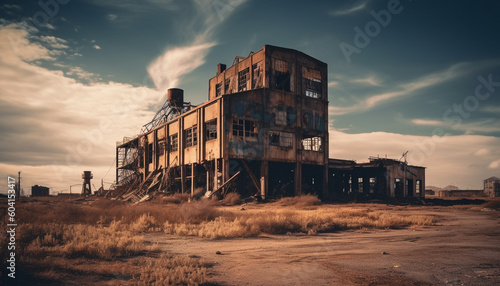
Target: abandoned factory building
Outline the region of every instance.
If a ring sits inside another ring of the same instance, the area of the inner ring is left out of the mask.
[[[484,195],[487,197],[500,197],[500,178],[494,176],[484,180]]]
[[[154,189],[169,192],[191,193],[200,188],[209,193],[233,188],[242,196],[259,195],[263,198],[287,196],[310,193],[329,198],[345,196],[388,197],[424,196],[425,171],[423,167],[411,166],[401,161],[388,159],[372,158],[369,163],[359,164],[353,161],[329,159],[328,106],[328,95],[327,64],[299,51],[269,45],[265,45],[262,49],[245,57],[236,57],[229,69],[223,64],[218,64],[216,75],[209,80],[208,101],[195,107],[184,101],[183,90],[170,88],[167,100],[151,122],[143,126],[140,135],[118,142],[116,150],[116,180],[119,186],[132,185],[141,190],[136,195],[140,197]]]

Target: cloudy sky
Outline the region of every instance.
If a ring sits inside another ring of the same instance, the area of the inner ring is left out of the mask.
[[[186,100],[198,105],[208,98],[208,78],[215,75],[217,63],[231,64],[235,56],[245,56],[267,44],[297,49],[327,63],[329,68],[330,152],[332,157],[365,161],[371,156],[386,156],[399,159],[404,151],[409,151],[408,163],[427,167],[427,185],[444,186],[452,184],[462,188],[482,188],[482,180],[494,175],[500,176],[500,31],[500,1],[446,1],[374,0],[352,1],[170,0],[132,0],[88,1],[66,0],[28,1],[6,0],[0,6],[0,174],[15,175],[22,170],[23,188],[27,194],[33,184],[49,186],[52,192],[68,191],[71,185],[81,184],[81,171],[92,170],[96,187],[102,178],[106,186],[114,181],[115,144],[125,136],[135,136],[164,102],[166,89],[173,87],[184,88]],[[6,182],[0,185],[0,192],[7,192]],[[81,186],[73,186],[73,191],[80,191]]]

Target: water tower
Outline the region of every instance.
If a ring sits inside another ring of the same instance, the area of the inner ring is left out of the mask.
[[[82,188],[82,196],[92,195],[91,189],[91,185],[90,181],[93,177],[91,171],[84,171],[82,174],[83,183]]]

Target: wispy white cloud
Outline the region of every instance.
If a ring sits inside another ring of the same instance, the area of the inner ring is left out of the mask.
[[[444,122],[438,120],[424,119],[412,119],[411,122],[416,125],[420,125],[435,126],[442,126]]]
[[[500,167],[500,159],[493,161],[489,164],[488,168],[491,169],[499,169]]]
[[[46,23],[44,27],[45,27],[51,30],[55,30],[57,28],[55,26],[49,23]]]
[[[102,48],[98,45],[94,45],[93,48],[97,50],[100,50]]]
[[[472,121],[463,119],[464,120],[460,124],[454,121],[449,121],[430,119],[413,119],[409,121],[415,125],[428,126],[435,126],[442,127],[455,130],[460,130],[466,132],[466,134],[485,133],[496,133],[500,132],[500,119],[496,118],[487,118],[485,119]]]
[[[11,10],[22,11],[23,9],[20,5],[12,4],[3,4],[2,6],[2,10]]]
[[[382,84],[380,80],[373,76],[368,76],[368,77],[356,79],[351,80],[350,82],[352,83],[361,84],[365,84],[373,86],[381,86]]]
[[[179,85],[182,77],[205,63],[205,58],[210,49],[215,43],[201,43],[199,44],[194,44],[189,46],[167,49],[164,54],[163,54],[152,62],[147,69],[152,79],[159,91],[165,92],[169,88],[175,87]]]
[[[403,96],[409,96],[414,92],[426,88],[440,84],[450,80],[456,79],[464,75],[468,72],[465,68],[465,64],[459,63],[445,70],[422,77],[412,82],[400,85],[399,90],[375,95],[367,99],[365,102],[367,104],[367,108],[372,108],[377,105],[385,101],[395,98]]]
[[[106,15],[106,19],[109,21],[114,21],[119,17],[115,14],[110,14],[112,13]]]
[[[193,38],[189,44],[182,46],[170,47],[166,49],[164,53],[151,62],[147,69],[149,74],[159,91],[164,92],[169,88],[178,87],[182,80],[182,77],[188,74],[205,63],[205,58],[210,50],[217,43],[212,39],[214,30],[217,27],[235,11],[237,7],[244,3],[246,0],[228,1],[220,1],[217,6],[212,2],[200,0],[193,0],[196,9],[192,16],[192,19],[188,19],[189,24],[184,25],[182,29],[192,29],[188,31],[184,30],[183,33],[189,35],[193,35]],[[199,29],[193,28],[196,21],[201,21],[203,28]]]
[[[484,112],[490,113],[497,114],[497,115],[500,114],[500,106],[487,106],[482,109],[483,113]]]
[[[489,119],[478,120],[480,121],[468,122],[463,123],[456,129],[461,130],[468,132],[472,134],[475,133],[496,133],[500,132],[500,119],[494,118],[487,118]]]
[[[368,1],[365,1],[356,3],[352,6],[347,8],[335,10],[330,11],[330,15],[335,16],[343,16],[355,13],[364,9],[367,7]]]
[[[53,36],[43,36],[43,35],[38,37],[34,37],[45,43],[49,45],[50,48],[57,49],[65,49],[69,48],[69,47],[66,40]]]
[[[81,79],[86,80],[88,81],[96,79],[96,80],[100,79],[99,75],[89,72],[88,72],[84,70],[80,67],[69,67],[68,71],[66,73],[67,75],[79,77],[77,78]]]
[[[90,1],[95,5],[107,7],[111,7],[114,9],[119,9],[123,11],[138,13],[141,13],[149,11],[166,10],[166,11],[177,10],[179,7],[175,0],[146,0],[142,1],[132,0],[109,0],[105,1],[94,0]]]
[[[483,62],[471,63],[459,63],[451,66],[444,70],[423,76],[410,82],[399,84],[396,89],[373,95],[353,105],[344,107],[340,106],[334,106],[331,110],[335,116],[354,112],[360,112],[368,110],[388,101],[410,96],[412,96],[415,92],[453,80],[459,79],[459,78],[476,70],[481,67],[488,65],[498,64],[498,60],[487,63]]]
[[[3,58],[7,60],[12,59],[20,59],[24,61],[47,60],[55,60],[55,58],[50,55],[50,51],[38,43],[31,43],[27,38],[29,34],[20,24],[10,24],[5,26],[0,26],[0,49],[3,51],[0,54],[0,58]]]
[[[19,5],[11,4],[4,4],[0,6],[0,9],[5,16],[18,16],[16,15],[24,9]]]
[[[328,83],[328,87],[334,87],[338,85],[340,83],[337,81],[329,81]]]
[[[474,153],[474,155],[479,156],[486,156],[490,154],[491,152],[491,150],[486,148],[482,148],[478,150]]]

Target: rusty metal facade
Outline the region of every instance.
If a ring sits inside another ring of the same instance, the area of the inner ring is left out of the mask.
[[[327,65],[299,51],[266,45],[261,50],[246,57],[237,57],[229,68],[222,64],[218,66],[216,76],[209,80],[208,101],[160,124],[136,137],[127,139],[117,144],[117,183],[124,183],[134,177],[144,181],[154,172],[161,173],[168,186],[181,192],[191,192],[200,187],[214,191],[238,172],[242,173],[236,181],[250,193],[255,191],[264,197],[269,194],[271,188],[275,191],[291,183],[273,179],[270,187],[269,176],[277,172],[269,168],[286,168],[286,179],[292,178],[293,184],[293,194],[301,194],[303,184],[308,184],[308,191],[320,194],[327,191],[328,135],[328,110]],[[302,182],[303,172],[309,165],[318,167],[317,172],[307,177],[310,183]]]
[[[208,101],[198,106],[186,108],[179,90],[169,91],[169,103],[176,94],[176,104],[166,104],[155,117],[154,122],[145,125],[144,133],[117,143],[116,156],[117,167],[116,180],[119,185],[127,185],[131,187],[117,194],[137,201],[153,190],[157,191],[191,193],[192,197],[199,188],[208,194],[232,187],[243,196],[276,197],[310,193],[326,197],[364,193],[370,194],[373,178],[395,173],[396,165],[386,163],[379,166],[366,166],[349,161],[329,159],[328,106],[328,73],[327,64],[296,50],[266,45],[262,49],[245,57],[236,57],[231,67],[219,63],[216,75],[209,80]],[[386,197],[400,196],[390,177],[377,183]],[[412,185],[419,181],[419,195],[424,193],[425,173],[418,169],[418,178],[412,179]],[[403,196],[408,196],[408,189],[404,190]]]

